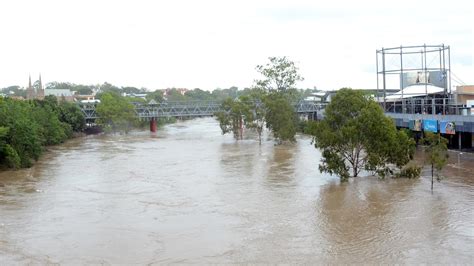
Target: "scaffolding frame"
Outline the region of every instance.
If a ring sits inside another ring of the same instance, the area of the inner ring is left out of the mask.
[[[399,75],[399,86],[403,99],[404,80],[403,75],[407,73],[422,73],[426,82],[420,83],[425,85],[425,98],[428,99],[428,95],[427,88],[430,83],[426,80],[430,72],[438,71],[442,73],[443,81],[442,87],[444,90],[444,98],[448,98],[451,94],[451,70],[450,49],[450,45],[425,45],[405,46],[401,46],[376,50],[377,96],[377,101],[381,102],[380,96],[383,96],[383,105],[384,111],[387,111],[387,88],[393,84],[387,84],[387,77],[390,75]],[[387,56],[398,61],[394,66],[393,62],[387,62]],[[432,66],[433,59],[438,58],[435,56],[439,56],[439,62]],[[419,57],[420,61],[413,64],[413,57]],[[412,59],[411,66],[407,66],[409,59]],[[431,61],[428,64],[428,57]],[[406,110],[403,106],[401,110]]]

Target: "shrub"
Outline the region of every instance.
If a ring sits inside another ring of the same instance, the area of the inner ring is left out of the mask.
[[[414,165],[410,165],[401,169],[401,171],[394,176],[397,178],[407,178],[411,179],[414,178],[418,178],[420,177],[422,168],[420,166]]]
[[[11,146],[7,144],[4,148],[5,157],[7,166],[15,169],[20,168],[21,164],[21,160],[17,152]]]

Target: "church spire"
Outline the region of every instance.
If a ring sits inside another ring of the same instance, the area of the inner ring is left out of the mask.
[[[31,80],[31,73],[29,76],[29,82],[28,87],[26,91],[27,95],[26,94],[26,99],[30,100],[35,98],[35,92],[32,85]]]
[[[39,74],[39,82],[38,86],[39,85],[37,89],[36,96],[37,99],[43,100],[45,96],[45,92],[43,87],[41,78],[41,74]]]

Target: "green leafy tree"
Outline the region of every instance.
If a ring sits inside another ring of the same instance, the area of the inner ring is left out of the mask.
[[[173,88],[166,91],[166,99],[169,101],[187,101],[188,99],[189,98],[185,95],[181,94],[176,88]]]
[[[350,170],[352,170],[352,176],[356,178],[363,169],[374,171],[382,177],[393,171],[387,165],[392,164],[401,168],[412,158],[414,151],[414,143],[408,138],[404,132],[398,132],[392,120],[384,115],[383,111],[377,103],[364,96],[361,92],[348,89],[341,89],[333,98],[330,104],[326,107],[324,119],[313,126],[311,132],[314,136],[315,147],[321,149],[323,158],[319,167],[321,172],[339,175],[342,181],[346,181],[350,176]]]
[[[90,85],[76,85],[72,90],[76,92],[76,94],[81,95],[92,95],[94,90],[94,86]]]
[[[14,148],[8,144],[6,144],[3,152],[6,163],[9,168],[17,169],[21,167],[21,159],[20,157]]]
[[[220,127],[223,134],[229,133],[233,133],[235,139],[243,139],[243,131],[242,133],[245,118],[251,116],[249,108],[246,104],[239,100],[234,100],[229,98],[222,103],[222,107],[223,111],[216,113],[216,117],[219,122]]]
[[[365,169],[376,172],[382,178],[389,174],[393,176],[393,165],[400,171],[406,164],[412,160],[415,152],[415,141],[409,137],[404,130],[397,130],[392,120],[385,116],[379,104],[371,100],[368,100],[367,106],[362,110],[357,127],[363,129],[362,134],[371,138],[364,140],[364,151],[368,157],[365,163]]]
[[[440,172],[447,163],[448,155],[447,150],[447,146],[448,140],[439,134],[434,134],[430,132],[425,132],[424,143],[428,146],[426,150],[427,154],[426,161],[431,167],[431,190],[433,191],[434,176],[436,176],[437,180],[440,181],[442,177],[440,174]]]
[[[129,94],[138,94],[143,92],[139,89],[135,87],[122,87],[122,92]]]
[[[9,86],[2,89],[1,88],[1,92],[7,95],[11,95],[18,96],[25,98],[26,98],[26,90],[17,85],[13,85],[15,86]]]
[[[264,100],[265,108],[265,115],[266,127],[272,131],[274,136],[279,142],[284,141],[295,141],[295,137],[297,126],[297,118],[293,104],[299,96],[295,87],[296,83],[304,79],[299,75],[298,70],[294,62],[285,57],[269,57],[270,62],[265,65],[259,65],[255,68],[264,78],[260,80],[256,80],[256,87],[268,93]]]
[[[290,103],[287,97],[283,93],[277,92],[272,92],[265,97],[264,102],[266,110],[265,111],[265,115],[266,127],[273,132],[273,134],[277,141],[281,143],[281,141],[290,141],[294,143],[297,126],[297,118],[295,113],[294,108]]]
[[[155,102],[159,103],[164,101],[163,95],[163,91],[161,90],[157,90],[152,92],[151,92],[147,94],[146,99],[148,102],[152,100],[157,101]]]
[[[73,89],[75,85],[71,83],[67,82],[59,82],[53,81],[55,82],[50,82],[46,84],[45,88],[48,89],[64,89],[73,90]]]
[[[34,107],[33,117],[35,121],[39,124],[39,136],[43,145],[52,145],[62,143],[68,136],[69,130],[65,128],[64,124],[60,122],[58,116],[48,104],[44,106],[38,106]]]
[[[265,65],[258,65],[256,68],[258,72],[264,76],[264,79],[256,81],[257,85],[262,88],[268,91],[272,91],[275,90],[281,92],[286,91],[291,89],[295,89],[296,82],[304,80],[298,73],[298,69],[293,61],[290,60],[286,57],[268,57],[270,62]]]
[[[69,121],[62,120],[61,115],[69,114],[70,110],[62,110],[62,105],[66,105],[71,103],[66,103],[58,104],[56,97],[52,96],[48,96],[43,100],[22,101],[11,99],[0,99],[0,164],[13,168],[28,167],[32,165],[33,161],[38,159],[42,152],[45,145],[59,144],[72,135],[73,128]],[[75,121],[82,124],[84,119],[81,112],[80,115]],[[75,111],[78,112],[78,107],[72,104]]]
[[[196,89],[186,92],[186,97],[192,100],[201,101],[210,101],[214,99],[212,95],[209,91],[205,91],[198,88],[194,88]]]
[[[33,102],[26,101],[6,100],[4,101],[0,101],[0,126],[7,127],[9,128],[7,135],[2,138],[7,141],[5,142],[16,152],[12,152],[11,149],[7,150],[3,156],[2,161],[6,158],[8,164],[13,167],[16,167],[17,156],[20,158],[20,167],[28,167],[32,165],[32,160],[37,160],[42,152],[43,148],[42,147],[42,135],[40,126],[33,116],[35,110],[35,106]]]
[[[115,94],[120,95],[122,92],[121,88],[118,87],[111,84],[107,82],[102,83],[104,84],[98,85],[97,84],[98,92],[95,97],[100,100],[102,100],[102,96],[107,93],[111,93]]]
[[[62,101],[59,105],[59,118],[61,122],[66,123],[70,125],[72,131],[77,132],[82,132],[85,128],[86,125],[85,120],[84,114],[76,104],[64,101]]]
[[[104,93],[101,97],[101,103],[98,105],[96,110],[100,118],[98,122],[107,128],[105,129],[110,128],[114,132],[119,131],[123,131],[128,132],[132,127],[137,120],[133,105],[123,97],[122,97],[116,93],[107,92],[109,93]]]
[[[9,128],[7,127],[0,126],[0,154],[3,150],[6,144],[6,137],[9,131]]]
[[[265,124],[265,119],[267,112],[267,110],[263,103],[266,96],[266,92],[257,88],[255,88],[238,98],[247,106],[248,113],[245,119],[245,126],[248,128],[255,129],[258,135],[259,140],[259,144],[261,144],[261,140],[263,131]]]

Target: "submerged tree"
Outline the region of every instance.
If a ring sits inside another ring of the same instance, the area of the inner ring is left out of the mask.
[[[286,57],[269,57],[270,62],[265,65],[259,65],[255,68],[264,78],[260,80],[255,80],[256,84],[252,89],[248,89],[235,100],[235,97],[225,100],[222,105],[223,111],[215,114],[218,120],[223,134],[233,132],[236,138],[242,138],[242,129],[244,125],[247,128],[253,129],[257,132],[260,144],[263,130],[265,126],[272,131],[275,138],[278,142],[285,141],[295,141],[295,137],[297,126],[297,117],[293,105],[295,102],[297,93],[295,88],[296,82],[304,79],[298,73],[298,69],[295,64]]]
[[[247,105],[238,99],[234,100],[229,98],[223,102],[222,107],[223,111],[216,113],[216,116],[223,134],[232,132],[235,139],[243,139],[244,118],[251,116],[250,110]]]
[[[240,96],[240,100],[246,105],[249,111],[247,115],[244,120],[247,128],[255,129],[258,135],[259,140],[259,144],[261,144],[261,139],[263,131],[265,124],[265,119],[267,112],[267,110],[264,104],[264,100],[266,96],[266,92],[257,88],[253,88],[249,94],[247,95]]]
[[[392,173],[392,169],[388,165],[393,164],[400,168],[407,164],[414,154],[414,144],[403,131],[398,132],[392,120],[384,115],[383,111],[377,103],[366,97],[361,92],[345,88],[340,90],[333,98],[325,111],[325,119],[317,123],[312,127],[311,132],[314,136],[315,147],[321,149],[323,158],[319,167],[320,171],[338,175],[344,182],[351,176],[350,171],[352,169],[352,176],[356,178],[363,169],[375,172],[383,177],[388,173]]]
[[[266,127],[272,131],[274,136],[278,142],[285,141],[295,141],[295,137],[297,124],[296,114],[293,105],[297,98],[295,86],[298,81],[304,80],[300,75],[294,62],[285,57],[269,57],[270,62],[265,65],[259,65],[255,68],[264,78],[260,80],[256,80],[256,87],[268,93],[264,98],[265,116]]]
[[[439,134],[435,134],[428,132],[425,133],[424,143],[428,145],[426,150],[427,154],[426,162],[431,165],[431,190],[433,191],[434,176],[436,175],[438,181],[440,181],[442,177],[441,178],[440,172],[447,163],[448,155],[447,150],[447,146],[448,140]]]
[[[279,142],[284,141],[288,141],[295,142],[295,137],[297,125],[296,114],[294,108],[290,103],[285,95],[281,93],[277,92],[272,92],[266,97],[264,102],[266,109],[265,117],[266,123],[266,127],[272,131],[274,136]]]

